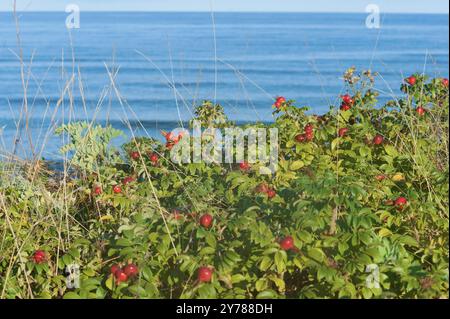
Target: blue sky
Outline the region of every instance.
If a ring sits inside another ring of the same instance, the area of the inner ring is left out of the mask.
[[[292,12],[365,12],[365,7],[369,4],[377,4],[382,12],[403,12],[412,13],[416,12],[431,13],[449,13],[449,4],[447,0],[326,0],[94,0],[17,0],[17,5],[19,10],[32,11],[64,11],[66,4],[78,4],[81,10],[90,11],[210,11],[211,5],[214,11],[260,11],[269,12],[273,11]],[[12,7],[13,0],[0,0],[0,11],[9,11]]]

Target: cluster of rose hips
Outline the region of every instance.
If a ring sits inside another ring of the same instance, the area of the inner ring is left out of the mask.
[[[173,209],[171,213],[172,213],[172,219],[177,220],[181,220],[185,218],[185,217],[188,218],[196,219],[196,215],[198,215],[194,212],[185,214],[183,214],[183,212],[177,209]]]
[[[98,196],[102,194],[103,192],[103,190],[101,186],[97,185],[95,186],[94,186],[92,190],[92,194],[95,196]],[[122,192],[122,187],[119,185],[114,185],[112,189],[113,193],[116,194],[121,194]],[[123,185],[126,185],[134,181],[134,178],[130,176],[123,179],[122,182]]]
[[[112,265],[110,270],[111,272],[114,276],[116,282],[118,283],[125,282],[139,274],[139,269],[136,264],[130,263],[125,266],[126,267],[121,267],[117,264]]]
[[[312,124],[307,124],[304,128],[304,133],[302,134],[298,134],[295,138],[296,141],[300,143],[312,141],[314,137],[314,128]]]
[[[203,227],[207,229],[211,227],[213,222],[213,216],[207,213],[204,213],[199,219],[199,224]],[[179,210],[175,209],[172,212],[172,218],[176,220],[180,220],[183,219],[184,216]],[[189,217],[195,218],[196,214],[195,213],[191,213],[190,212]]]
[[[343,111],[347,111],[351,109],[351,108],[354,104],[354,99],[348,94],[344,94],[346,95],[341,96],[342,102],[340,108]]]
[[[125,186],[135,181],[135,178],[131,176],[127,176],[129,177],[125,177],[122,181],[122,184]]]
[[[286,99],[284,97],[280,96],[281,97],[277,97],[274,104],[273,105],[276,109],[280,109],[286,102]]]
[[[101,186],[97,185],[95,186],[94,186],[92,190],[92,194],[95,196],[98,196],[102,194],[103,192],[103,190]],[[118,194],[122,193],[122,187],[119,185],[114,185],[112,189],[113,191],[113,193]],[[121,182],[125,185],[133,181],[135,179],[131,177],[127,177]]]
[[[201,283],[203,283],[210,282],[212,278],[213,271],[214,270],[209,267],[200,267],[198,270],[197,276],[197,280]],[[294,244],[294,240],[292,236],[287,236],[282,239],[279,241],[280,248],[286,251],[293,250],[297,250],[296,246]],[[203,215],[201,219],[200,219],[202,226],[208,228],[212,221],[212,216],[205,214],[207,215]]]
[[[197,280],[201,283],[203,283],[210,282],[212,278],[213,271],[214,270],[208,267],[200,267],[198,270],[197,276]],[[279,242],[280,248],[286,251],[293,250],[297,249],[296,248],[294,244],[294,239],[290,236],[286,236],[288,237],[285,237]],[[203,227],[208,228],[209,228],[212,222],[212,216],[208,214],[206,214],[201,217],[200,222]]]
[[[417,78],[413,75],[411,75],[404,80],[408,85],[412,87],[413,85],[414,87],[417,82]],[[441,83],[444,87],[448,87],[449,85],[449,80],[447,78],[443,78],[441,79]]]
[[[98,196],[102,194],[103,192],[103,190],[101,186],[97,185],[93,187],[92,192],[94,196]],[[127,176],[129,177],[125,177],[122,181],[122,185],[125,186],[135,181],[135,178],[131,176]],[[112,189],[113,193],[116,194],[121,194],[122,192],[123,191],[121,186],[119,185],[114,185]]]
[[[412,87],[413,86],[417,83],[417,79],[416,77],[412,75],[405,79],[405,81],[408,85]],[[421,106],[418,106],[416,109],[416,113],[420,116],[424,116],[426,112],[426,109]],[[446,79],[442,79],[442,83],[444,86],[448,86],[448,80]]]
[[[95,185],[92,190],[92,194],[95,196],[100,196],[103,192],[103,188],[99,185]],[[152,163],[153,166],[156,166],[159,160],[159,156],[155,153],[151,153],[150,155],[149,153],[149,158]],[[122,185],[125,186],[135,181],[135,178],[131,176],[127,176],[129,177],[125,177],[122,181]],[[121,186],[118,184],[113,186],[112,190],[114,194],[121,194],[123,190]],[[130,153],[130,157],[134,160],[138,160],[140,158],[140,154],[138,151],[134,151]]]
[[[159,158],[158,154],[153,152],[154,153],[149,153],[148,156],[153,165],[156,166],[159,160]],[[138,151],[133,151],[130,153],[130,157],[134,160],[139,160],[141,155],[140,154]]]
[[[397,199],[393,200],[386,200],[384,204],[389,206],[393,206],[397,208],[397,210],[401,211],[405,208],[408,203],[408,200],[404,197],[398,197]]]
[[[197,275],[197,279],[199,283],[203,283],[210,282],[212,278],[213,271],[214,270],[210,268],[205,266],[199,268],[198,271]],[[212,225],[213,220],[213,216],[207,213],[201,216],[199,220],[200,225],[205,228],[209,229]]]

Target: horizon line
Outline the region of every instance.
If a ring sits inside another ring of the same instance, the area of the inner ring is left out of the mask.
[[[364,11],[294,11],[256,11],[242,10],[232,11],[218,10],[216,11],[212,11],[214,13],[255,13],[253,14],[272,13],[285,14],[294,13],[317,14],[368,14]],[[194,10],[190,11],[190,10],[179,11],[173,10],[92,10],[86,9],[88,10],[80,10],[84,12],[97,13],[211,13],[211,11],[206,10],[200,10],[202,11]],[[434,15],[449,15],[449,12],[428,12],[410,11],[406,12],[402,11],[385,11],[380,14],[411,14]],[[17,10],[16,13],[67,13],[63,10]],[[1,10],[0,8],[0,13],[13,13],[13,9],[7,10]]]

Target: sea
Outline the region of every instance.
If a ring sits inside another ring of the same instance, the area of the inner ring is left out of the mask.
[[[449,16],[444,14],[381,14],[379,28],[367,27],[367,14],[345,13],[226,13],[80,12],[78,28],[68,28],[69,12],[21,12],[17,15],[3,11],[0,15],[0,158],[13,154],[22,157],[61,158],[60,148],[67,140],[53,134],[53,129],[68,121],[94,120],[103,125],[110,124],[126,133],[115,143],[119,145],[132,135],[161,137],[160,130],[172,130],[192,118],[195,106],[206,99],[221,104],[230,119],[239,123],[274,121],[271,106],[276,95],[297,101],[296,105],[310,107],[310,113],[323,113],[339,103],[339,95],[346,91],[341,75],[350,67],[377,72],[375,88],[380,95],[380,104],[401,95],[400,84],[403,78],[415,72],[425,73],[431,77],[449,77]]]

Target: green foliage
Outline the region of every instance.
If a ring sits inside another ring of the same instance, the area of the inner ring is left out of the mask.
[[[31,181],[23,171],[15,173],[14,182],[3,182],[9,172],[1,172],[0,197],[0,227],[2,234],[0,261],[0,290],[2,298],[367,298],[448,298],[448,191],[448,90],[439,79],[430,80],[417,73],[415,86],[403,85],[404,97],[376,108],[376,94],[373,89],[374,74],[349,69],[343,77],[355,102],[350,110],[342,111],[332,106],[329,112],[320,116],[306,114],[307,107],[297,108],[291,100],[274,110],[275,122],[269,125],[255,124],[247,127],[276,127],[279,131],[279,166],[275,175],[260,175],[260,163],[255,163],[247,170],[233,164],[174,164],[170,159],[169,145],[153,139],[137,138],[124,145],[126,158],[122,159],[109,147],[110,141],[120,133],[110,127],[90,126],[86,123],[72,123],[57,130],[70,134],[70,143],[63,148],[63,152],[73,152],[70,163],[86,174],[58,179],[55,173],[40,173]],[[202,125],[224,128],[231,125],[220,106],[205,101],[195,112]],[[139,276],[118,284],[109,270],[113,264],[125,265],[131,262],[139,266]],[[74,262],[81,267],[80,288],[66,288],[64,268]],[[200,283],[197,279],[198,268],[206,266],[213,270],[212,282]],[[314,135],[311,141],[300,142],[296,139],[308,123],[314,127]],[[37,248],[49,253],[45,264],[33,264],[31,257]],[[376,265],[379,272],[379,287],[368,285],[371,265]],[[213,215],[211,228],[203,228],[198,221],[205,212]],[[279,243],[289,235],[293,238],[295,247],[285,251]],[[404,196],[409,203],[400,209],[393,201]],[[373,145],[372,140],[376,134],[384,137],[383,145]],[[428,111],[421,117],[415,110],[419,104]],[[349,128],[345,136],[338,136],[338,128]],[[271,198],[264,189],[276,190]],[[95,187],[101,187],[101,193],[92,192]],[[121,186],[120,192],[114,192],[115,186]]]
[[[86,122],[75,122],[73,123],[65,124],[55,130],[55,134],[59,135],[63,135],[67,134],[68,140],[67,144],[60,149],[61,153],[71,155],[71,164],[72,164],[80,169],[91,172],[96,170],[98,166],[112,161],[116,151],[110,147],[111,141],[123,134],[122,132],[113,128],[109,125],[104,127]]]
[[[230,126],[233,123],[228,120],[226,116],[223,108],[221,105],[215,104],[209,101],[203,101],[203,103],[195,108],[194,112],[195,116],[195,120],[199,122],[202,127],[210,127],[221,128]]]

